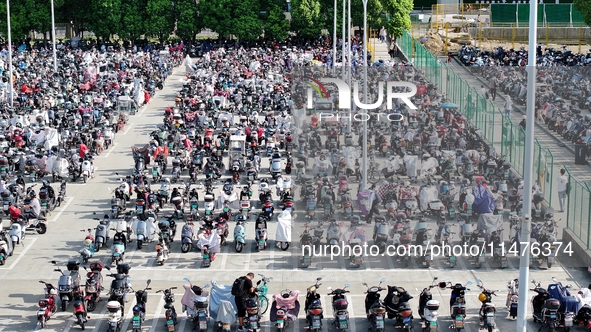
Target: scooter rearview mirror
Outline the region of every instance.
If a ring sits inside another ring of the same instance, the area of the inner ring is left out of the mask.
[[[56,264],[58,263],[54,260],[52,260],[51,262],[52,264]]]
[[[345,283],[344,288],[349,288],[350,286],[350,284],[346,284]]]
[[[382,283],[386,281],[385,277],[384,279],[383,277],[380,281],[380,283]]]
[[[209,288],[210,286],[211,285],[207,284],[203,287],[205,288]]]
[[[171,287],[171,290],[176,289],[178,288],[176,287]]]
[[[477,279],[478,284],[479,283],[482,283],[481,279]]]
[[[183,281],[189,282],[191,281],[187,278],[183,278]]]
[[[473,282],[469,281],[468,280],[467,285],[472,285],[472,283]]]
[[[368,286],[367,283],[363,282],[365,283],[362,283],[362,285],[367,287]]]
[[[148,279],[147,281],[147,285],[150,285],[151,283],[151,279]]]

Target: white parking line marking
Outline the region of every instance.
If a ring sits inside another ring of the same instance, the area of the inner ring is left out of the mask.
[[[16,265],[22,258],[26,253],[32,246],[36,241],[39,238],[32,238],[30,242],[28,242],[28,243],[24,249],[12,263],[9,267],[0,268],[0,270],[12,270]]]
[[[134,125],[135,124],[130,124],[127,129],[123,132],[124,133],[119,135],[123,136],[127,135],[127,134]]]
[[[106,154],[101,156],[98,156],[98,158],[108,158],[113,151],[114,151],[116,146],[119,144],[117,143],[113,143],[109,149],[108,149]]]
[[[164,298],[164,296],[161,296],[159,303],[157,307],[157,310],[153,319],[151,323],[151,326],[149,332],[154,332],[156,329],[158,325],[158,323],[159,317],[162,311],[163,307],[165,303]]]
[[[54,222],[58,220],[61,215],[73,201],[74,199],[74,197],[67,197],[68,202],[60,208],[59,212],[56,215],[50,222]]]

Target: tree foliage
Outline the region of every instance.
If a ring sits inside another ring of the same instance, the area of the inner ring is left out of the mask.
[[[120,39],[136,41],[143,36],[167,39],[173,32],[183,40],[193,41],[196,35],[206,28],[210,29],[225,37],[235,36],[241,40],[254,40],[260,37],[264,27],[265,37],[281,40],[288,38],[291,31],[303,37],[312,38],[319,37],[323,30],[333,35],[334,0],[291,0],[291,21],[287,21],[284,11],[286,0],[90,0],[54,0],[56,23],[69,23],[74,35],[81,36],[84,31],[92,31],[99,38],[104,40],[116,37]],[[10,0],[11,12],[11,31],[14,40],[25,39],[32,30],[50,37],[51,23],[50,0]],[[368,0],[367,9],[367,23],[373,29],[379,29],[382,25],[386,26],[389,33],[399,37],[404,29],[411,29],[410,12],[413,7],[413,0]],[[352,0],[352,25],[363,28],[363,0]],[[582,12],[587,23],[591,25],[591,5],[588,0],[574,0],[575,7]],[[7,32],[6,11],[6,2],[0,0],[0,34],[5,37]],[[342,5],[344,0],[337,0],[337,36],[342,36]],[[391,17],[387,23],[383,16],[387,11]]]
[[[174,29],[174,23],[173,6],[171,0],[147,0],[145,25],[144,27],[146,35],[157,37],[162,41],[168,38]]]
[[[203,21],[203,17],[200,11],[200,5],[193,0],[177,0],[175,3],[175,15],[177,22],[177,28],[176,33],[181,39],[185,40],[194,41],[196,35],[204,28]]]
[[[92,14],[91,19],[89,22],[88,28],[95,33],[96,36],[102,39],[109,40],[112,34],[116,34],[120,31],[121,23],[121,0],[91,0]]]
[[[289,35],[290,26],[288,22],[282,9],[277,4],[273,4],[269,10],[269,14],[264,24],[265,28],[265,37],[274,39],[279,40],[285,40]]]
[[[385,24],[387,32],[391,35],[397,38],[401,36],[404,30],[409,30],[411,27],[410,13],[413,8],[413,0],[382,0],[384,5],[384,9],[390,14],[390,20]]]
[[[292,29],[301,36],[310,38],[314,38],[320,35],[323,28],[324,18],[321,14],[322,6],[318,0],[292,0]]]
[[[242,0],[237,2],[236,6],[234,7],[232,23],[233,23],[232,34],[236,36],[241,40],[254,40],[260,37],[262,33],[262,23],[259,17],[260,4],[258,0]]]
[[[575,9],[582,13],[585,23],[589,26],[591,26],[591,1],[587,0],[574,0],[573,2]]]
[[[121,0],[121,28],[118,33],[118,36],[123,39],[133,41],[139,39],[141,35],[146,32],[145,25],[147,25],[147,13],[145,9],[147,5],[147,0]]]

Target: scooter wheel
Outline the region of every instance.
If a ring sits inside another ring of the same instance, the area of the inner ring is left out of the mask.
[[[137,249],[140,250],[141,250],[143,245],[143,241],[139,240],[137,242]]]
[[[36,232],[39,234],[45,234],[47,230],[47,228],[46,224],[42,223],[39,223],[36,227]]]
[[[190,244],[187,243],[183,243],[181,246],[181,250],[183,253],[187,253],[190,249]]]
[[[235,247],[235,251],[238,253],[242,252],[243,248],[243,243],[237,242],[236,241]]]

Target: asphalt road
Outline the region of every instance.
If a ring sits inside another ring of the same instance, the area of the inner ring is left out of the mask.
[[[176,240],[171,246],[171,256],[164,266],[155,265],[156,254],[153,243],[136,250],[134,240],[124,258],[131,266],[130,276],[134,287],[138,289],[149,279],[153,280],[147,306],[147,316],[143,331],[165,331],[163,300],[154,290],[177,286],[175,307],[180,314],[183,278],[188,277],[195,284],[206,284],[214,280],[219,284],[231,284],[235,278],[248,272],[261,273],[274,278],[269,287],[269,296],[287,288],[298,289],[302,294],[299,298],[303,305],[306,288],[312,285],[316,277],[322,277],[322,295],[326,286],[339,287],[346,283],[350,284],[349,309],[351,320],[351,331],[362,331],[368,328],[363,302],[365,288],[361,283],[377,284],[380,278],[386,278],[386,284],[403,286],[416,298],[410,301],[416,312],[419,290],[428,285],[436,275],[441,280],[448,279],[455,283],[482,279],[487,288],[501,290],[492,302],[497,305],[499,331],[513,331],[516,323],[506,318],[505,299],[506,282],[518,276],[518,257],[509,258],[509,269],[499,270],[490,258],[482,268],[475,268],[466,257],[459,259],[457,268],[451,269],[438,258],[430,268],[421,268],[415,264],[405,269],[391,257],[367,257],[362,268],[350,268],[342,258],[335,259],[315,257],[311,266],[305,269],[299,266],[300,249],[296,246],[303,222],[296,216],[292,247],[286,252],[272,246],[277,223],[269,223],[270,247],[260,253],[249,245],[242,253],[234,253],[231,239],[209,268],[201,268],[201,255],[196,251],[180,253],[180,222]],[[0,267],[0,331],[25,331],[38,330],[36,319],[37,301],[43,297],[43,288],[37,280],[44,280],[56,284],[60,275],[49,262],[56,259],[63,268],[68,259],[77,257],[85,235],[80,230],[95,227],[93,211],[100,215],[109,210],[110,188],[116,188],[120,174],[130,174],[133,165],[130,146],[147,144],[152,127],[161,122],[164,108],[172,103],[176,92],[181,86],[182,70],[177,69],[165,87],[147,107],[131,118],[130,123],[115,139],[115,146],[95,159],[96,175],[86,184],[68,184],[68,196],[63,205],[49,215],[49,230],[45,235],[29,234],[23,245],[16,248],[14,256],[9,258],[5,266]],[[550,269],[532,267],[531,277],[548,285],[553,276],[566,283],[587,285],[589,280],[580,268],[563,268],[561,264],[576,264],[566,257]],[[48,323],[47,331],[67,331],[79,329],[73,322],[71,304],[66,312],[58,312]],[[478,331],[478,292],[474,284],[467,296],[468,312],[466,332]],[[94,331],[106,331],[106,301],[102,301],[91,315],[86,329]],[[440,331],[445,331],[450,324],[448,308],[449,291],[433,291],[434,298],[441,302]],[[321,300],[325,308],[323,331],[333,330],[329,323],[333,312],[324,295]],[[133,295],[129,293],[123,330],[130,328],[131,309],[135,300]],[[101,250],[95,258],[109,264],[110,250]],[[262,320],[262,331],[269,331],[273,329],[267,313]],[[178,331],[188,331],[192,328],[183,317],[178,327]],[[294,330],[301,330],[305,325],[300,311],[300,320],[295,323]],[[252,240],[254,233],[252,222],[247,227],[247,239]],[[538,330],[530,320],[528,331]],[[371,234],[371,226],[365,226],[367,233]],[[105,277],[106,289],[110,278]],[[420,326],[416,318],[415,330]],[[230,222],[230,235],[234,226]]]

